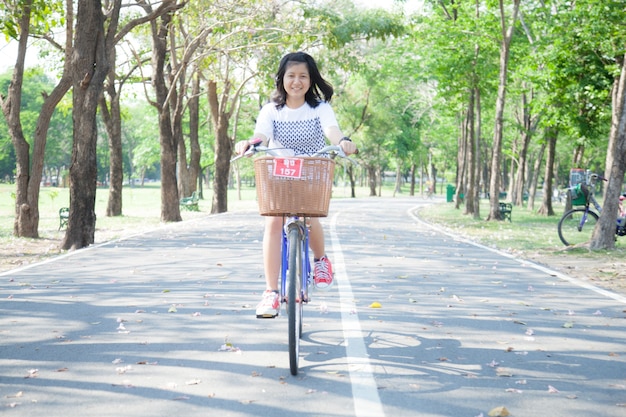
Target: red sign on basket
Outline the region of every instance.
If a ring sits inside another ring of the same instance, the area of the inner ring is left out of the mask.
[[[277,177],[286,177],[300,179],[302,172],[302,167],[303,159],[299,158],[274,158],[274,166],[273,175]]]

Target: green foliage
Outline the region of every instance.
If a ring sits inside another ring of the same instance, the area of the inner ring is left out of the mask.
[[[40,35],[50,33],[53,29],[63,25],[65,23],[64,12],[64,2],[60,0],[33,0],[31,6],[31,13],[30,17],[31,29],[30,27],[31,34],[36,34]],[[24,2],[21,0],[4,0],[4,7],[0,8],[0,33],[4,34],[7,40],[11,39],[17,40],[21,33],[19,25],[19,21],[24,12]]]
[[[32,146],[32,140],[43,101],[43,96],[54,88],[54,81],[38,67],[25,69],[24,80],[22,88],[21,113],[20,115],[23,132],[28,143]],[[50,122],[44,162],[48,168],[69,166],[72,142],[72,120],[71,113],[62,111],[64,106],[60,106],[55,112]],[[3,116],[0,120],[0,179],[7,175],[13,177],[16,163],[14,150],[5,120]],[[6,96],[12,74],[8,72],[0,76],[0,93]]]

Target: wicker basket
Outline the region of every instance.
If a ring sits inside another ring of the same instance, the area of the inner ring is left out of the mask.
[[[303,160],[300,178],[283,177],[274,175],[274,157],[261,157],[254,160],[257,196],[260,214],[264,216],[278,216],[287,215],[313,217],[327,217],[332,189],[335,162],[329,158],[313,157],[298,158]]]

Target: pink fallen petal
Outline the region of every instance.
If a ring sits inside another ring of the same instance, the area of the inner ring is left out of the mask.
[[[548,392],[551,393],[559,393],[559,390],[554,387],[550,385],[548,387]]]

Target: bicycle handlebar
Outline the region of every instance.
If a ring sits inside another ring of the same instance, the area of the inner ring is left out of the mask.
[[[597,179],[605,181],[608,181],[608,179],[598,174],[592,173],[591,176],[592,179]]]
[[[284,149],[280,148],[271,148],[261,145],[262,141],[258,140],[253,143],[251,143],[249,148],[242,154],[236,156],[229,161],[233,162],[243,157],[248,157],[260,152],[265,152],[272,156],[281,156],[277,152]],[[317,157],[326,154],[330,154],[333,159],[335,155],[340,157],[348,160],[353,164],[358,165],[352,158],[348,157],[340,146],[336,145],[328,145],[316,152],[311,156]]]

